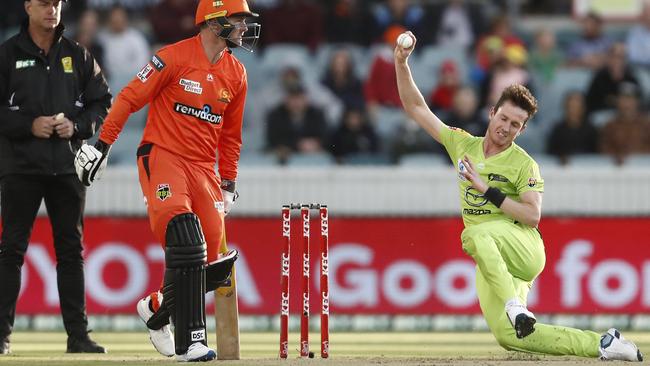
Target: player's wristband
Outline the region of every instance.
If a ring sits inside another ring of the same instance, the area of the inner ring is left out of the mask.
[[[493,187],[491,187],[484,193],[484,197],[486,198],[497,207],[499,207],[499,209],[506,198],[506,197],[507,196],[498,189]]]

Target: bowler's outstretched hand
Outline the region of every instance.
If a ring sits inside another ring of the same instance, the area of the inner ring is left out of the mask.
[[[413,38],[413,44],[408,48],[404,48],[398,44],[396,46],[394,52],[395,63],[405,63],[413,51],[417,42],[417,40],[413,33],[409,31],[404,33]]]

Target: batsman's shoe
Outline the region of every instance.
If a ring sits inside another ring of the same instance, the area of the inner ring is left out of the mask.
[[[525,306],[518,301],[512,300],[506,303],[505,310],[509,320],[515,330],[517,338],[521,339],[533,333],[535,330],[534,326],[536,322],[536,319],[533,313],[528,310]]]
[[[624,338],[617,329],[611,328],[601,336],[599,352],[601,360],[637,361],[639,362],[643,361],[643,356],[636,345],[632,342]]]
[[[194,343],[189,346],[187,352],[181,355],[176,355],[177,361],[182,362],[197,362],[210,361],[216,359],[216,352],[203,344],[199,342],[200,343]]]
[[[148,327],[151,342],[156,350],[161,354],[165,356],[170,357],[175,354],[175,349],[174,338],[169,323],[156,330]],[[150,306],[151,296],[147,296],[139,301],[137,304],[137,311],[140,317],[146,325],[149,319],[153,316],[154,312]],[[162,294],[159,293],[159,301],[162,301]]]

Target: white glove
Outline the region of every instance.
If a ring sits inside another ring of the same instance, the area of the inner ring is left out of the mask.
[[[74,164],[77,175],[79,179],[85,186],[89,186],[96,180],[100,179],[107,164],[107,160],[110,146],[99,139],[94,146],[83,144],[77,152],[75,156]]]
[[[220,186],[224,203],[224,214],[227,215],[230,211],[234,205],[235,200],[237,199],[239,195],[235,189],[235,181],[223,179]]]

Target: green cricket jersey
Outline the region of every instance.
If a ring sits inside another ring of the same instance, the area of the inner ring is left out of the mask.
[[[544,182],[540,175],[539,168],[536,162],[520,147],[514,143],[507,149],[486,159],[483,152],[483,143],[484,137],[475,137],[463,130],[453,127],[447,127],[440,130],[441,140],[458,172],[459,191],[462,210],[462,215],[465,227],[489,221],[506,219],[511,220],[502,210],[490,202],[480,193],[472,187],[470,183],[459,173],[466,168],[461,161],[466,154],[488,186],[497,188],[509,198],[518,201],[521,193],[528,191],[534,191],[543,192]]]

